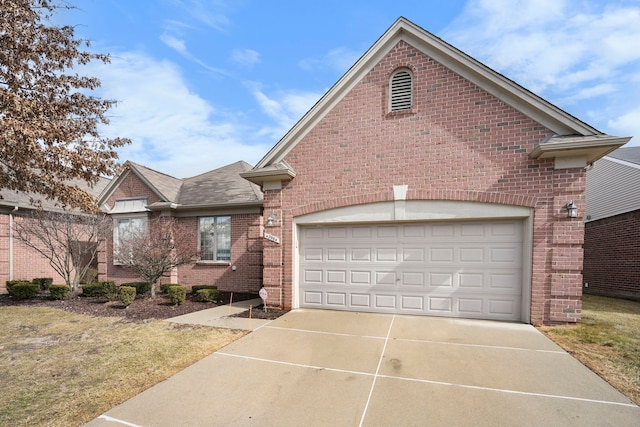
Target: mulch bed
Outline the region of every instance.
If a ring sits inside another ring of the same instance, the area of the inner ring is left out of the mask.
[[[62,309],[70,312],[94,316],[122,317],[132,321],[143,321],[151,319],[165,319],[219,306],[228,304],[231,296],[229,292],[222,292],[220,300],[216,303],[195,301],[191,295],[187,295],[185,303],[177,306],[170,303],[168,296],[161,294],[157,295],[155,299],[148,297],[137,298],[130,306],[124,307],[119,301],[109,301],[105,298],[95,297],[70,296],[64,300],[50,300],[47,295],[40,295],[33,299],[16,301],[7,294],[0,294],[0,307],[9,306],[48,307]],[[252,318],[271,319],[278,317],[287,312],[282,310],[268,310],[266,314],[261,310],[254,308],[252,314]],[[256,294],[233,293],[233,302],[257,298]],[[249,310],[241,313],[239,317],[249,317]]]

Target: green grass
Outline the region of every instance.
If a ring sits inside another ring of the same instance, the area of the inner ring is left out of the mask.
[[[577,325],[549,326],[539,328],[558,344],[636,403],[640,405],[640,302],[589,295],[583,295],[582,321]]]
[[[37,307],[2,307],[0,311],[0,381],[2,393],[0,400],[0,425],[21,426],[43,425],[52,426],[80,426],[111,408],[172,375],[244,335],[244,332],[206,327],[181,325],[160,321],[134,323],[118,318],[94,317],[75,314],[56,309]]]

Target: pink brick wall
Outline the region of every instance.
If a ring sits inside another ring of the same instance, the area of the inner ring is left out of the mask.
[[[13,242],[13,280],[31,280],[37,277],[49,277],[53,278],[55,284],[65,284],[64,280],[50,265],[48,260],[32,249],[23,244],[20,240],[14,237]],[[6,281],[10,279],[9,234],[9,214],[0,214],[0,292],[6,292]],[[14,222],[29,220],[14,214]]]
[[[162,282],[177,282],[189,288],[194,285],[212,284],[218,286],[219,289],[228,291],[257,293],[262,284],[262,217],[258,214],[238,214],[231,216],[231,238],[232,242],[230,263],[200,263],[180,266],[173,278],[169,276],[163,278]],[[100,280],[113,280],[118,284],[141,280],[136,274],[124,267],[113,264],[113,236],[111,235],[101,249],[99,259],[99,268]],[[141,197],[148,197],[149,203],[158,202],[158,197],[136,176],[131,172],[108,200],[110,206],[114,205],[116,200],[122,198]],[[177,218],[179,222],[188,224],[192,234],[193,248],[195,253],[198,243],[198,217]],[[235,266],[236,270],[231,269]]]
[[[298,175],[280,191],[265,191],[265,218],[275,211],[282,222],[273,232],[283,240],[281,245],[265,244],[264,261],[265,267],[264,282],[270,293],[270,304],[292,305],[293,261],[291,236],[293,216],[347,205],[392,200],[392,185],[409,185],[408,198],[416,200],[462,200],[534,207],[534,218],[531,323],[579,320],[580,296],[574,285],[581,270],[582,220],[568,220],[563,205],[573,199],[582,212],[585,177],[582,169],[553,170],[553,160],[533,161],[528,155],[550,131],[405,43],[401,42],[350,91],[298,144],[285,158]],[[415,85],[414,108],[408,112],[387,113],[388,78],[399,67],[409,67],[413,72]],[[564,274],[571,292],[559,294],[551,288],[564,288],[564,280],[552,274]]]
[[[640,300],[640,210],[631,212],[595,221],[587,222],[585,226],[584,261],[584,280],[589,286],[583,290],[586,293]]]

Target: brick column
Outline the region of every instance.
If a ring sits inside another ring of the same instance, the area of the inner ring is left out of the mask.
[[[577,168],[555,171],[554,178],[557,185],[554,192],[552,238],[551,287],[550,293],[549,322],[579,322],[581,317],[581,309],[584,227],[582,216],[585,210],[584,199],[585,173],[583,169]],[[568,218],[566,204],[572,200],[578,208],[578,218]]]
[[[281,207],[282,203],[282,189],[278,190],[264,190],[264,210],[263,215],[265,227],[263,232],[278,238],[280,242],[263,239],[263,285],[268,294],[267,305],[273,307],[284,307],[283,294],[283,258],[282,211]],[[267,226],[268,218],[273,215],[274,217],[274,222],[273,226]]]

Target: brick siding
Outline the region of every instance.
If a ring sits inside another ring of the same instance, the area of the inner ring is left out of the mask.
[[[585,226],[584,257],[584,282],[589,286],[584,288],[584,293],[640,300],[640,210],[631,212],[595,221],[587,222]]]
[[[581,219],[568,219],[564,205],[571,199],[584,211],[585,171],[581,168],[554,170],[552,159],[534,161],[528,155],[551,131],[456,74],[404,42],[400,42],[312,128],[284,158],[297,173],[294,180],[284,183],[283,190],[267,190],[264,196],[265,218],[274,212],[281,221],[269,232],[281,238],[281,245],[265,241],[264,260],[264,283],[269,293],[269,304],[292,306],[293,261],[292,218],[307,213],[344,206],[393,200],[392,185],[408,185],[408,200],[458,200],[526,206],[534,208],[531,322],[578,321],[580,316],[583,225]],[[387,113],[389,78],[398,67],[407,67],[413,71],[415,92],[413,109],[406,112]]]
[[[14,236],[13,241],[13,280],[26,280],[30,281],[35,278],[42,277],[52,277],[55,284],[65,284],[64,280],[50,265],[49,260],[27,246]],[[10,222],[8,214],[0,214],[0,292],[6,293],[6,281],[10,280],[10,256],[9,252],[10,246],[10,235],[9,226]],[[29,219],[17,215],[13,215],[14,223],[20,221],[29,221]]]

